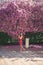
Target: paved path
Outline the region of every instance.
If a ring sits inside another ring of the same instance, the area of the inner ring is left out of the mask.
[[[19,46],[0,46],[0,65],[43,65],[43,46],[38,46],[34,45],[33,47],[31,44],[30,48],[26,49],[26,51],[24,51],[20,52],[19,50]],[[38,49],[38,47],[39,47],[39,48]]]

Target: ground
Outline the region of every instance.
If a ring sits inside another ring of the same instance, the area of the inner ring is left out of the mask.
[[[43,45],[29,45],[31,46],[27,49],[25,50],[27,51],[24,51],[20,52],[19,49],[19,45],[15,46],[17,45],[13,46],[0,46],[0,65],[43,65]]]

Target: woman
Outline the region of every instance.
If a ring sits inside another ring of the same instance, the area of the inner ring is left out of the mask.
[[[23,34],[21,33],[19,37],[19,41],[20,47],[20,51],[24,51],[25,49],[23,46]]]

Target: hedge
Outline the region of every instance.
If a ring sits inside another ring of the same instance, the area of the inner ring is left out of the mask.
[[[39,32],[34,32],[36,33],[33,32],[29,33],[29,32],[25,35],[30,38],[30,41],[29,42],[33,44],[35,43],[35,44],[39,43],[39,44],[43,43],[43,33]]]
[[[34,32],[30,33],[28,33],[30,32],[26,33],[23,41],[25,45],[25,39],[26,37],[30,38],[29,42],[32,44],[34,44],[39,43],[37,44],[42,43],[43,43],[43,33],[37,32],[39,33],[32,33]],[[18,40],[16,39],[11,39],[13,38],[6,33],[2,32],[0,32],[0,45],[17,45],[18,44]]]

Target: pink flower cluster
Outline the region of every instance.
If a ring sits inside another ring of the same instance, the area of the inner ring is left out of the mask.
[[[26,4],[23,2],[18,3],[14,2],[15,3],[11,2],[8,4],[7,2],[7,6],[5,6],[4,5],[6,4],[4,4],[1,6],[0,6],[1,7],[2,7],[2,8],[1,8],[0,9],[0,31],[4,31],[4,32],[8,33],[8,35],[12,36],[14,39],[16,36],[16,39],[21,32],[24,34],[26,33],[24,32],[43,32],[43,6],[39,5],[41,6],[37,5],[33,6],[35,7],[29,5],[29,3]],[[3,5],[4,7],[4,9],[3,7]]]

